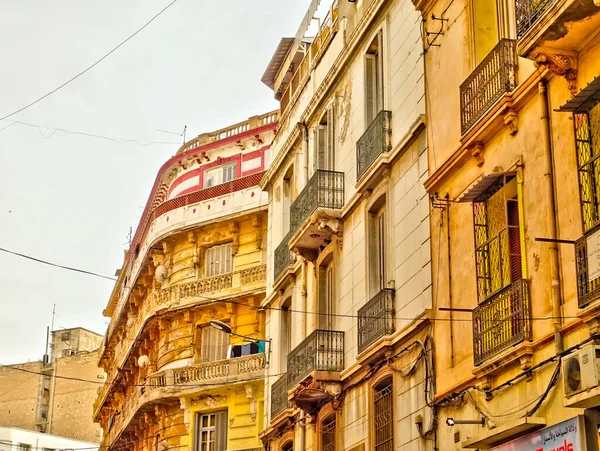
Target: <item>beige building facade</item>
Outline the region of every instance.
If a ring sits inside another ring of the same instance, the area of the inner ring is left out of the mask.
[[[273,90],[281,105],[279,128],[272,145],[273,162],[260,184],[269,195],[267,291],[263,305],[266,315],[266,335],[274,344],[266,379],[263,442],[269,450],[432,450],[432,325],[427,314],[432,305],[429,200],[423,185],[428,176],[428,164],[420,16],[410,1],[355,1],[312,2],[295,38],[282,38],[262,79]],[[320,16],[316,37],[304,36],[314,15]]]
[[[102,341],[102,336],[82,328],[71,328],[51,332],[51,352],[47,361],[40,361],[0,367],[0,384],[3,388],[3,392],[0,396],[0,426],[13,427],[56,435],[67,438],[96,443],[100,442],[100,429],[92,420],[92,407],[101,381],[98,377],[102,374],[97,365],[97,351]]]
[[[600,146],[599,98],[600,46],[598,31],[600,9],[595,1],[479,0],[412,0],[423,17],[423,29],[429,170],[425,186],[432,200],[431,226],[435,359],[435,395],[438,424],[436,447],[443,450],[479,449],[510,450],[598,450],[597,325],[598,306],[596,245],[598,220],[598,182],[597,157]]]

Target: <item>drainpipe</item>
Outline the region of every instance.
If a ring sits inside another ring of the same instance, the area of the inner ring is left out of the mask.
[[[545,80],[538,81],[538,92],[540,93],[542,101],[542,113],[541,117],[542,123],[542,143],[545,154],[544,169],[544,179],[546,186],[546,191],[548,210],[550,229],[550,234],[549,238],[552,240],[557,240],[557,221],[553,166],[553,153],[551,141],[551,132],[549,110],[548,88]],[[547,243],[550,255],[551,299],[554,330],[555,345],[557,353],[564,351],[563,338],[560,328],[561,326],[561,293],[559,269],[558,245],[556,241]]]
[[[302,130],[302,151],[301,174],[300,180],[302,188],[308,183],[308,177],[309,171],[308,166],[309,144],[308,146],[309,138],[308,129],[305,123],[301,121],[300,126]]]

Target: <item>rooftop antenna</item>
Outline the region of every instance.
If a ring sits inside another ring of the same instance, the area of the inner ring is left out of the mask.
[[[183,137],[183,142],[185,145],[186,139],[186,137],[187,125],[185,125],[182,132],[178,133],[160,129],[156,129],[156,130],[161,132]]]
[[[132,237],[132,226],[130,226],[129,229],[129,231],[126,237],[127,242],[124,244],[128,246],[129,249],[131,247]]]
[[[48,364],[49,362],[49,356],[48,351],[49,353],[50,339],[50,331],[55,329],[54,328],[54,321],[56,314],[56,304],[53,304],[53,310],[52,315],[51,326],[47,326],[46,344],[44,357],[43,358],[43,363]]]

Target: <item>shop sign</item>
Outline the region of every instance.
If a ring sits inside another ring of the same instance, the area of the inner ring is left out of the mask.
[[[588,275],[588,282],[591,282],[596,279],[600,277],[600,230],[591,235],[586,239],[587,251]]]
[[[576,417],[550,427],[541,430],[495,448],[491,451],[588,451],[585,449],[584,426],[583,417]]]

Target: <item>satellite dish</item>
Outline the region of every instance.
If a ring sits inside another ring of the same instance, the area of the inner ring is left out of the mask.
[[[139,367],[143,368],[149,365],[150,361],[149,357],[146,355],[141,355],[138,359],[138,361],[137,362]]]
[[[155,279],[160,283],[162,283],[167,279],[168,275],[168,270],[165,265],[160,265],[156,268],[155,275]]]

